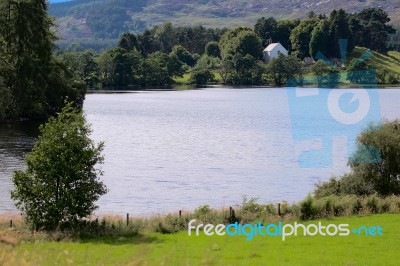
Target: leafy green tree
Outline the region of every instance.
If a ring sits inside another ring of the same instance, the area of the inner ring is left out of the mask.
[[[142,60],[142,56],[138,51],[134,50],[132,52],[128,52],[124,49],[120,48],[115,48],[112,53],[113,57],[113,63],[112,82],[114,86],[119,87],[127,87],[134,83],[134,73],[139,71],[140,64]]]
[[[252,55],[247,54],[243,56],[241,53],[238,53],[233,56],[233,67],[234,71],[232,72],[231,79],[232,83],[236,85],[257,85],[261,83],[261,79],[262,71],[257,64],[257,60],[251,56]]]
[[[11,92],[13,102],[12,107],[8,109],[6,117],[35,119],[46,117],[60,111],[66,98],[74,102],[77,107],[82,107],[85,90],[79,82],[74,82],[74,78],[61,62],[54,57],[53,52],[55,37],[52,31],[53,21],[47,14],[47,0],[30,1],[5,0],[0,2],[0,47],[0,75],[3,79],[5,88]]]
[[[300,20],[279,20],[277,25],[277,29],[274,36],[273,41],[281,43],[288,51],[293,51],[290,40],[290,36],[292,31],[300,22]]]
[[[312,32],[319,22],[319,19],[315,18],[310,18],[312,19],[305,19],[300,22],[300,24],[293,29],[290,35],[290,39],[292,46],[293,51],[295,51],[299,57],[299,58],[303,58],[311,56],[310,55],[309,50],[310,52],[309,46],[311,39]]]
[[[315,58],[315,57],[318,53],[319,52],[325,55],[327,55],[328,50],[328,46],[331,45],[329,38],[329,22],[326,20],[321,20],[318,24],[313,30],[311,34],[311,37],[309,47],[309,53],[311,57]]]
[[[221,58],[221,52],[218,43],[219,42],[213,41],[208,43],[207,44],[205,48],[205,54],[211,57]]]
[[[197,66],[193,68],[191,72],[190,81],[191,84],[202,85],[208,84],[210,82],[214,80],[214,77],[211,71],[207,68]]]
[[[155,27],[155,34],[154,34],[156,42],[158,42],[161,51],[165,53],[167,53],[171,52],[172,48],[179,43],[177,43],[176,33],[175,29],[170,22],[167,22],[163,24]]]
[[[189,66],[193,66],[197,63],[196,62],[191,54],[181,45],[177,45],[172,48],[171,56],[172,55],[176,55],[177,58],[182,62]]]
[[[379,125],[372,125],[363,131],[357,138],[357,149],[349,160],[349,164],[354,174],[361,176],[368,182],[372,183],[375,189],[379,194],[384,196],[393,194],[398,195],[400,194],[400,120],[395,120],[393,121],[386,121]]]
[[[327,55],[330,56],[340,58],[341,54],[339,43],[339,39],[346,39],[348,43],[347,46],[347,52],[350,53],[353,51],[355,46],[353,33],[351,30],[349,22],[349,15],[342,9],[334,10],[331,14],[329,19],[330,21],[329,38],[329,42],[327,51]]]
[[[247,28],[238,27],[238,28],[233,29],[224,33],[220,40],[219,44],[221,51],[222,58],[224,58],[229,54],[233,56],[237,53],[239,53],[243,56],[248,54],[257,59],[261,56],[262,52],[261,40],[251,29]]]
[[[356,150],[349,159],[348,163],[351,168],[351,172],[339,178],[332,178],[328,181],[318,185],[315,191],[316,197],[323,197],[333,195],[349,195],[353,194],[361,196],[369,195],[377,193],[381,196],[400,195],[400,120],[386,121],[379,124],[372,124],[361,132],[357,139],[357,146]]]
[[[273,39],[273,42],[278,42],[275,40],[278,29],[278,24],[275,18],[271,17],[267,18],[263,17],[259,19],[258,19],[255,25],[254,26],[254,31],[262,41],[262,45],[266,45],[269,39]]]
[[[27,169],[23,171],[19,170],[15,171],[13,177],[15,188],[11,193],[12,198],[25,216],[29,224],[36,230],[40,229],[51,230],[55,229],[63,223],[74,222],[91,214],[97,207],[94,203],[107,191],[105,185],[98,179],[102,174],[101,170],[97,168],[104,160],[101,154],[103,147],[103,143],[95,144],[89,137],[91,130],[82,112],[76,109],[69,103],[62,110],[58,117],[53,117],[45,124],[40,127],[40,135],[30,155],[26,157]]]
[[[234,64],[233,59],[231,55],[229,55],[224,58],[217,61],[216,68],[217,73],[221,76],[222,82],[225,85],[229,83],[230,79],[233,74],[234,68]]]
[[[92,88],[99,83],[99,66],[95,60],[94,51],[90,50],[79,52],[66,52],[57,56],[64,64],[73,74],[75,78],[79,78],[81,80],[85,83],[87,87]]]
[[[302,67],[302,63],[296,56],[292,55],[286,56],[280,52],[278,57],[271,60],[267,65],[266,69],[267,75],[267,79],[276,85],[280,86],[285,84],[289,79],[298,79],[302,77],[303,71]]]
[[[390,34],[394,34],[396,31],[393,26],[389,25],[390,19],[388,15],[385,11],[380,8],[369,8],[363,10],[352,17],[352,21],[351,25],[354,33],[356,37],[356,45],[367,47],[373,50],[380,51],[386,51],[388,45],[388,39]]]
[[[112,85],[112,77],[114,69],[114,63],[112,54],[108,51],[100,54],[96,59],[99,69],[99,77],[100,81],[103,86],[108,87]]]
[[[142,86],[164,86],[172,84],[172,77],[174,74],[175,69],[168,68],[168,58],[169,58],[167,54],[161,52],[157,52],[150,55],[145,59],[141,63],[138,74],[140,74],[138,78],[139,82]]]
[[[160,58],[166,66],[167,71],[171,78],[174,77],[180,77],[184,75],[188,67],[188,65],[181,61],[176,54],[172,52],[167,56],[165,55],[161,58]]]
[[[311,66],[311,71],[315,76],[315,80],[319,88],[320,87],[325,87],[332,88],[336,87],[339,82],[340,78],[340,75],[338,70],[333,67],[328,65],[324,62],[320,60]]]
[[[131,52],[135,50],[138,51],[140,51],[140,47],[137,39],[135,35],[131,33],[124,33],[120,38],[120,39],[117,45],[118,47],[126,50],[127,52]]]

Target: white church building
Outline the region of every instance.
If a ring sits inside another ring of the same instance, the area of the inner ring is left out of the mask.
[[[271,43],[264,49],[263,54],[263,58],[264,62],[268,62],[272,59],[278,57],[279,53],[281,53],[287,56],[288,55],[288,51],[279,43]]]

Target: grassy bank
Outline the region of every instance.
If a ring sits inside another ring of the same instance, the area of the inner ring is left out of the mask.
[[[366,63],[372,67],[377,70],[385,70],[390,72],[397,76],[400,76],[400,52],[394,51],[390,51],[385,54],[384,53],[380,53],[373,51],[371,51],[373,56],[366,60]],[[351,61],[351,59],[355,58],[357,59],[361,57],[361,55],[365,53],[369,49],[362,47],[356,47],[351,55],[351,56],[348,61]]]
[[[312,237],[308,236],[290,237],[284,242],[278,237],[255,237],[250,241],[246,241],[244,237],[215,236],[209,237],[202,234],[198,237],[189,235],[184,231],[174,234],[167,234],[144,232],[132,237],[111,237],[80,240],[64,240],[59,242],[40,239],[22,242],[14,247],[8,245],[0,244],[0,265],[398,265],[400,258],[400,253],[396,250],[400,243],[400,214],[381,214],[380,215],[349,217],[339,217],[328,220],[323,220],[323,224],[332,223],[347,223],[352,227],[380,225],[384,230],[384,235],[375,237],[363,235],[359,236],[352,234],[346,237],[335,236],[331,237],[316,236]]]

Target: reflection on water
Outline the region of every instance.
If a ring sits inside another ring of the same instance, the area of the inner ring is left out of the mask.
[[[13,170],[24,168],[24,157],[31,149],[38,134],[38,123],[13,123],[11,124],[0,124],[0,212],[11,212],[16,210],[10,198],[10,191],[12,188],[12,184],[11,179]]]
[[[156,92],[148,92],[117,94],[91,94],[86,97],[84,109],[93,130],[92,138],[96,141],[105,141],[105,163],[103,167],[105,174],[102,178],[110,191],[99,200],[100,212],[127,213],[146,215],[194,208],[207,203],[213,207],[222,207],[241,202],[242,196],[259,197],[262,202],[271,202],[285,200],[294,201],[302,198],[311,191],[316,183],[348,171],[344,154],[347,145],[336,147],[333,167],[326,169],[303,169],[298,166],[299,157],[294,147],[287,95],[285,89],[207,89],[203,90]],[[37,132],[29,126],[3,125],[0,129],[0,213],[14,208],[9,198],[11,172],[16,168],[23,168],[23,157],[32,145]],[[400,90],[382,90],[379,95],[382,115],[389,119],[400,117],[400,111],[396,100],[400,95]],[[315,122],[315,129],[330,131],[333,125],[326,121]],[[305,110],[299,116],[298,120],[314,119],[315,113]],[[316,106],[327,104],[323,102],[315,102]]]

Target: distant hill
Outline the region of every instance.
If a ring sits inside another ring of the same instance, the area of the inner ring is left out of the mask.
[[[73,0],[49,0],[50,3],[58,3],[71,1]]]
[[[212,27],[252,26],[258,18],[272,16],[277,19],[286,18],[303,18],[307,16],[308,12],[313,11],[318,14],[328,14],[334,9],[342,8],[349,12],[356,12],[369,7],[379,7],[388,12],[394,24],[400,24],[400,0],[268,0],[188,0],[74,0],[74,1],[50,4],[50,14],[55,16],[59,34],[66,42],[83,39],[117,39],[122,32],[130,31],[140,32],[155,25],[170,21],[176,25],[201,25]]]

